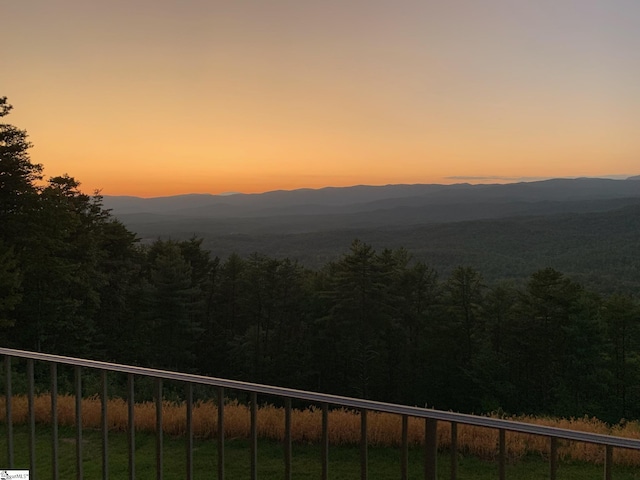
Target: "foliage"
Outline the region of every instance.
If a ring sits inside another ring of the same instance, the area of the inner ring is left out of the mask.
[[[0,331],[3,345],[47,352],[115,361],[416,405],[479,413],[498,409],[518,413],[572,416],[595,415],[606,421],[640,418],[640,308],[637,296],[627,293],[597,293],[560,270],[547,266],[528,273],[525,281],[487,281],[482,269],[471,263],[439,269],[400,246],[376,251],[372,245],[356,239],[345,254],[312,270],[289,258],[276,258],[260,253],[215,257],[199,237],[178,240],[160,239],[140,247],[137,237],[104,208],[100,194],[84,195],[76,179],[62,174],[40,185],[42,166],[30,163],[25,132],[3,123],[0,127]],[[0,113],[6,115],[11,107],[1,98]]]
[[[594,418],[565,419],[559,418],[537,418],[529,416],[513,416],[508,420],[573,430],[631,438],[637,438],[640,427],[636,421],[610,426]],[[458,449],[465,454],[488,460],[495,460],[498,454],[497,431],[482,427],[458,424]],[[358,445],[361,437],[360,412],[348,409],[340,408],[329,410],[329,441],[332,446]],[[371,411],[367,415],[369,445],[379,447],[401,447],[402,419],[397,415]],[[292,441],[297,444],[320,444],[322,436],[322,411],[314,406],[301,409],[292,409]],[[506,455],[509,461],[521,460],[529,455],[548,455],[548,437],[508,432]],[[284,408],[264,403],[258,408],[257,433],[259,438],[283,442],[285,434]],[[228,400],[224,407],[224,434],[226,438],[249,438],[251,430],[249,406]],[[211,400],[195,403],[192,414],[194,437],[204,439],[216,439],[218,406]],[[558,454],[563,461],[579,461],[602,464],[604,457],[601,445],[572,442],[561,442]],[[182,436],[186,434],[186,408],[184,403],[163,402],[163,433],[171,437]],[[120,398],[112,398],[107,403],[109,431],[114,432],[126,432],[128,428],[128,403]],[[140,402],[135,405],[135,423],[137,432],[156,433],[156,402]],[[82,400],[83,429],[101,429],[101,399],[95,396]],[[75,426],[75,397],[71,395],[58,396],[58,422],[61,427]],[[45,425],[51,422],[51,401],[49,393],[34,397],[36,423]],[[410,446],[424,445],[424,419],[409,417],[408,422],[407,439]],[[26,396],[14,396],[12,418],[15,424],[26,424],[28,419],[28,404]],[[614,449],[615,464],[640,466],[640,452],[626,449]],[[438,422],[438,446],[444,450],[451,446],[451,426],[446,422]],[[0,404],[0,419],[5,419],[4,400]]]

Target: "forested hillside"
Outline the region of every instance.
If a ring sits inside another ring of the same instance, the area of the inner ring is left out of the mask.
[[[2,345],[156,367],[430,407],[477,413],[499,409],[509,412],[570,416],[595,415],[607,421],[640,417],[640,304],[636,295],[612,276],[607,290],[596,289],[558,269],[547,266],[525,273],[521,267],[517,281],[498,281],[493,272],[469,263],[449,264],[445,270],[412,253],[430,236],[429,230],[413,237],[386,232],[392,240],[374,248],[367,239],[344,242],[341,253],[331,260],[318,259],[316,267],[305,266],[281,252],[276,256],[263,253],[216,255],[215,245],[205,249],[202,238],[162,239],[141,245],[136,236],[105,209],[100,196],[83,194],[76,179],[64,175],[41,182],[42,166],[30,162],[26,132],[4,123],[0,127],[0,326]],[[508,251],[513,228],[525,229],[517,243],[555,236],[534,218],[504,225],[503,235],[494,235],[493,251]],[[480,256],[489,224],[480,222],[468,226]],[[615,213],[631,225],[637,225],[638,212],[631,207]],[[578,233],[571,239],[577,247],[590,241]],[[632,269],[637,257],[625,249],[625,261]],[[575,216],[558,221],[569,232]],[[1,98],[0,115],[9,114],[10,106]],[[450,258],[443,239],[440,259]],[[631,230],[610,233],[624,240]],[[528,245],[520,244],[522,258],[526,258]],[[590,259],[595,265],[602,260],[594,253]]]
[[[210,233],[206,221],[196,227],[174,223],[162,234],[157,225],[137,225],[144,244],[160,239],[187,240],[195,236],[203,239],[203,247],[222,259],[234,253],[246,256],[256,252],[281,259],[290,258],[309,268],[318,269],[327,263],[338,260],[353,240],[359,238],[378,249],[404,247],[410,251],[414,259],[425,262],[442,274],[449,275],[457,265],[469,265],[483,272],[484,277],[491,282],[510,280],[522,283],[535,271],[549,267],[559,270],[598,292],[605,293],[620,292],[633,293],[640,290],[640,258],[637,254],[640,248],[640,203],[601,212],[560,214],[420,225],[405,227],[354,228],[337,230],[323,230],[309,233],[287,234],[266,233],[232,234]]]
[[[550,266],[600,292],[608,293],[621,290],[631,293],[640,290],[640,258],[636,253],[640,248],[640,182],[632,179],[623,180],[579,178],[499,185],[409,185],[365,186],[268,192],[262,194],[221,196],[211,195],[187,195],[161,198],[107,197],[104,203],[113,208],[112,213],[147,244],[159,239],[187,240],[195,236],[203,239],[203,247],[224,260],[234,252],[244,256],[257,252],[270,256],[295,260],[307,267],[316,269],[339,258],[355,237],[377,248],[407,248],[415,259],[425,262],[443,274],[449,275],[457,265],[469,265],[480,270],[488,281],[512,280],[522,282],[535,271]]]

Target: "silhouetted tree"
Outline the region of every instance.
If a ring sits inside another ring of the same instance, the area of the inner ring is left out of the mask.
[[[179,245],[172,241],[162,242],[157,240],[148,252],[146,285],[143,286],[143,310],[142,315],[147,327],[146,335],[148,352],[147,360],[159,367],[174,369],[193,369],[196,356],[196,348],[198,337],[202,332],[201,326],[195,319],[194,310],[198,308],[197,290],[192,284],[192,268],[183,256]]]
[[[29,235],[27,218],[36,201],[39,190],[35,183],[42,178],[42,165],[32,163],[29,156],[28,151],[31,146],[27,139],[27,133],[9,124],[0,123],[0,226],[0,239],[12,245],[18,241],[20,236]],[[6,97],[0,97],[0,118],[7,116],[13,107],[8,103]]]

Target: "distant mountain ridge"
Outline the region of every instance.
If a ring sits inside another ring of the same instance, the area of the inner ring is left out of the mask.
[[[573,179],[558,179],[508,184],[486,184],[474,185],[465,183],[449,185],[430,184],[338,187],[328,187],[320,189],[279,190],[260,194],[245,194],[223,195],[195,194],[150,198],[123,196],[104,196],[104,205],[117,216],[133,214],[156,214],[185,217],[214,218],[260,217],[290,215],[328,215],[367,212],[407,207],[432,207],[436,205],[465,205],[483,203],[494,204],[516,202],[566,202],[602,200],[640,197],[640,186],[634,181],[588,178]]]
[[[222,259],[235,252],[243,256],[256,252],[271,256],[290,258],[315,268],[338,258],[356,237],[379,248],[405,248],[444,275],[457,265],[471,265],[483,272],[487,279],[524,279],[539,268],[553,266],[607,292],[614,286],[635,292],[640,285],[638,251],[640,247],[640,181],[598,179],[555,180],[499,185],[393,185],[381,187],[366,186],[269,192],[264,194],[220,196],[208,195],[188,195],[150,199],[123,197],[105,197],[104,204],[146,244],[161,239],[185,240],[195,236],[203,239],[203,247]]]

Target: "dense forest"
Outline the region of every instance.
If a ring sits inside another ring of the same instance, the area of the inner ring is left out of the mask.
[[[454,266],[444,275],[400,246],[376,251],[365,239],[353,241],[339,258],[312,269],[289,259],[260,254],[215,256],[215,249],[203,249],[203,239],[160,240],[144,245],[103,206],[100,194],[85,195],[74,178],[64,175],[42,180],[42,166],[31,162],[26,131],[4,123],[0,127],[0,341],[4,346],[164,368],[415,405],[477,413],[502,409],[507,412],[572,416],[593,415],[608,421],[640,417],[640,302],[631,293],[597,292],[552,267],[531,272],[524,282],[484,281],[482,271],[466,265]],[[0,97],[0,116],[6,116],[12,107]]]
[[[640,290],[640,257],[637,253],[640,248],[640,199],[635,199],[636,205],[629,205],[600,212],[568,213],[415,225],[402,227],[348,228],[300,233],[269,233],[255,232],[242,234],[216,233],[208,229],[216,220],[201,221],[196,227],[193,218],[182,227],[175,222],[146,224],[133,221],[126,215],[117,217],[147,245],[158,239],[188,240],[195,236],[203,239],[202,247],[225,259],[234,252],[244,257],[256,252],[269,256],[294,260],[311,269],[320,269],[325,264],[338,260],[355,238],[362,239],[377,249],[407,248],[415,260],[423,261],[443,275],[448,277],[458,265],[472,266],[482,272],[487,282],[513,281],[523,284],[532,272],[549,267],[559,270],[589,288],[601,293],[623,293],[634,294]],[[640,182],[635,182],[640,190]]]

